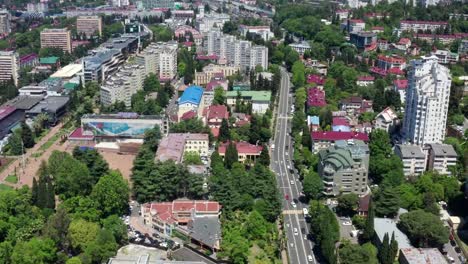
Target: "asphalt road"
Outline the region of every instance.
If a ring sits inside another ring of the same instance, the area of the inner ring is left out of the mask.
[[[289,93],[291,85],[289,76],[286,70],[282,68],[282,76],[277,113],[277,121],[275,129],[274,147],[272,150],[272,160],[271,167],[277,176],[277,180],[282,196],[282,202],[284,217],[284,228],[287,240],[287,248],[289,259],[289,263],[293,264],[312,263],[316,263],[312,250],[314,244],[306,238],[309,233],[308,226],[302,212],[302,208],[308,208],[308,204],[302,204],[299,200],[300,193],[302,192],[302,185],[297,174],[292,170],[294,168],[292,159],[293,155],[293,143],[289,133],[292,119],[291,110],[292,101]],[[290,203],[297,199],[295,208]],[[307,260],[309,255],[313,258],[312,261]]]

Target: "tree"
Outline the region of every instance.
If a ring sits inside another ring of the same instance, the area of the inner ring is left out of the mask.
[[[365,226],[362,235],[362,239],[365,241],[370,241],[373,239],[375,232],[374,226],[375,212],[374,205],[372,199],[370,197],[368,209],[368,214],[365,222]]]
[[[156,92],[160,90],[160,83],[158,78],[154,73],[150,73],[144,80],[143,86],[143,90],[146,92]]]
[[[295,87],[302,87],[305,83],[305,68],[304,64],[301,61],[297,60],[299,61],[295,61],[292,67],[292,72],[293,74],[292,81]]]
[[[219,86],[215,88],[214,93],[213,105],[224,105],[225,103],[225,92],[223,88]]]
[[[8,139],[8,144],[10,147],[10,151],[12,155],[22,155],[26,150],[23,146],[22,139],[20,133],[17,131],[15,131]]]
[[[27,125],[25,121],[22,121],[21,124],[21,138],[25,148],[29,148],[33,147],[35,143],[34,140],[33,134],[31,128]]]
[[[184,154],[184,160],[183,158],[184,164],[189,165],[202,165],[203,163],[200,156],[198,152],[194,151],[186,151]]]
[[[385,264],[389,264],[388,259],[389,259],[389,255],[390,245],[389,240],[388,233],[385,233],[383,240],[378,252],[378,256],[380,263]],[[390,263],[392,263],[391,261]]]
[[[345,194],[340,196],[338,199],[338,204],[337,209],[342,215],[351,216],[355,214],[358,204],[359,198],[357,194],[353,193],[348,193],[350,194]]]
[[[338,251],[339,251],[339,263],[346,264],[378,264],[377,258],[375,255],[376,251],[374,246],[370,243],[367,243],[361,246],[356,244],[351,244],[350,242],[346,242],[341,245]]]
[[[111,215],[101,221],[102,225],[102,226],[105,230],[109,230],[114,236],[116,242],[122,245],[122,244],[126,243],[127,239],[128,239],[127,234],[127,227],[123,221],[123,220],[118,217],[120,216],[115,215]]]
[[[227,119],[223,118],[222,120],[218,138],[219,142],[225,142],[229,140],[230,140],[229,124],[228,123]]]
[[[398,242],[396,241],[394,232],[392,232],[392,236],[390,241],[389,254],[388,261],[389,259],[389,264],[393,263],[398,253],[399,248],[398,247]]]
[[[82,264],[82,262],[80,258],[78,257],[73,257],[69,259],[68,259],[65,264]]]
[[[99,230],[95,240],[87,244],[87,245],[84,251],[84,255],[91,259],[92,263],[102,263],[111,257],[115,255],[118,245],[115,241],[115,239],[111,231],[104,229]]]
[[[99,225],[95,223],[86,221],[82,219],[78,219],[72,221],[69,226],[68,233],[68,238],[72,247],[79,252],[83,251],[89,243],[95,240],[99,231]]]
[[[449,234],[448,230],[438,216],[421,210],[414,210],[416,211],[411,211],[400,216],[400,221],[398,225],[403,232],[407,234],[412,244],[417,247],[438,247],[448,242]]]
[[[224,163],[226,168],[231,169],[233,164],[236,162],[238,162],[238,154],[236,146],[236,144],[232,142],[230,142],[227,147],[226,150],[224,159]]]
[[[51,216],[47,221],[42,231],[43,235],[53,240],[61,249],[65,249],[68,246],[66,236],[67,238],[68,229],[71,221],[68,214],[64,208],[62,207],[57,209],[56,213]]]
[[[33,238],[28,241],[19,241],[15,246],[12,253],[11,258],[11,263],[16,264],[16,263],[21,264],[53,263],[55,263],[56,257],[56,249],[54,243],[51,239],[45,239]]]
[[[127,182],[123,178],[120,172],[116,171],[110,171],[109,173],[100,178],[96,185],[94,186],[91,194],[91,198],[97,202],[98,209],[102,211],[105,217],[114,214],[118,215],[122,215],[126,213],[128,209],[129,188]]]
[[[263,145],[262,148],[262,150],[258,159],[258,162],[263,165],[267,167],[270,165],[270,157],[268,147],[265,145]]]
[[[323,182],[318,173],[311,169],[308,174],[305,175],[303,183],[303,190],[305,194],[307,197],[315,200],[319,198],[321,194],[323,187]]]
[[[265,220],[261,214],[254,210],[249,215],[245,224],[245,232],[249,238],[249,239],[254,240],[264,239],[267,234],[269,227],[269,223]]]
[[[161,130],[159,126],[160,125],[155,125],[153,128],[146,131],[145,130],[144,139],[144,145],[149,147],[150,150],[154,152],[156,152],[159,142],[162,137]]]
[[[375,211],[379,216],[392,217],[396,214],[400,206],[400,202],[398,189],[394,187],[386,187],[382,190],[380,190],[377,196],[376,201],[376,207]]]

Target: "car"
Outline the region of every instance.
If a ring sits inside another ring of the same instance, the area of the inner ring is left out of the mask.
[[[313,260],[312,256],[310,255],[308,255],[307,258],[309,262],[312,262]]]
[[[294,243],[290,243],[290,246],[293,247],[294,247]]]
[[[290,165],[287,165],[287,169],[289,170],[290,169]]]
[[[298,235],[298,231],[297,228],[294,228],[293,231],[294,235]]]
[[[455,259],[453,257],[449,256],[447,257],[450,262],[451,263],[455,263]]]
[[[274,149],[275,148],[275,144],[272,144],[271,149]]]
[[[454,250],[458,253],[461,253],[461,251],[460,247],[456,246],[455,248],[454,246]]]
[[[291,201],[291,206],[294,208],[296,208],[296,203],[292,202]]]
[[[303,208],[303,214],[304,216],[308,216],[308,209],[307,208]]]
[[[307,235],[304,235],[304,240],[307,240],[308,239]]]
[[[341,223],[345,226],[349,226],[353,224],[349,221],[345,221]]]
[[[455,240],[450,240],[450,244],[454,247],[456,246],[456,244]]]
[[[294,180],[290,180],[290,184],[293,185],[295,184]]]

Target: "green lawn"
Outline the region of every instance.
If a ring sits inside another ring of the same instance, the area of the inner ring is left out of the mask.
[[[15,184],[18,182],[18,179],[16,175],[10,175],[6,177],[5,180],[7,182]]]
[[[3,191],[12,190],[12,187],[8,186],[4,184],[0,184],[0,192]]]
[[[50,146],[52,146],[57,139],[61,136],[61,133],[59,132],[54,135],[45,143],[39,148],[39,151],[43,151],[47,150]]]

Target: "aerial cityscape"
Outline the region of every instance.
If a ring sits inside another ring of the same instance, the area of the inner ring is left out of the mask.
[[[398,264],[466,264],[468,257],[468,3],[463,0],[342,0],[338,1],[274,0],[75,0],[0,0],[0,264]]]

